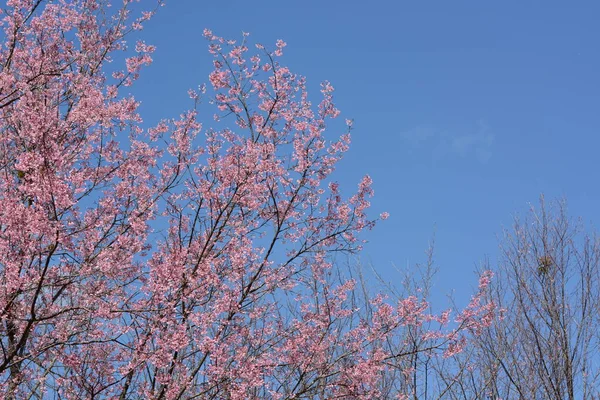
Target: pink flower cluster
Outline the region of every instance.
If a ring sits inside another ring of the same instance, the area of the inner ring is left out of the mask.
[[[208,78],[213,89],[190,90],[192,108],[147,130],[138,114],[138,103],[121,89],[134,83],[145,65],[151,64],[154,47],[139,41],[120,70],[108,63],[118,50],[126,52],[125,35],[142,27],[155,11],[146,11],[136,16],[129,0],[113,9],[100,0],[49,2],[10,0],[0,17],[5,38],[0,50],[0,282],[0,396],[7,399],[58,397],[66,399],[297,398],[372,398],[387,396],[381,378],[405,367],[396,362],[408,351],[404,339],[408,330],[436,320],[441,328],[424,333],[423,339],[450,357],[464,348],[468,334],[488,325],[496,308],[477,294],[457,319],[461,327],[444,331],[449,315],[429,316],[425,300],[410,296],[392,305],[382,296],[357,304],[359,289],[336,268],[336,255],[358,251],[363,240],[362,232],[376,224],[367,214],[373,192],[371,178],[365,175],[354,194],[346,197],[330,176],[350,145],[350,135],[333,135],[325,129],[340,113],[333,103],[333,87],[327,81],[321,85],[321,101],[313,108],[304,79],[279,63],[286,43],[278,40],[272,52],[262,45],[251,55],[245,33],[240,45],[205,31],[215,68]],[[215,120],[202,125],[198,119],[204,96],[215,106]],[[484,291],[491,276],[483,275],[479,291]]]

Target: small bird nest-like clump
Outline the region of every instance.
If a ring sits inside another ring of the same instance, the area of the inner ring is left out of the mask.
[[[541,275],[548,273],[549,270],[553,264],[552,258],[547,255],[545,255],[538,258],[538,273]]]

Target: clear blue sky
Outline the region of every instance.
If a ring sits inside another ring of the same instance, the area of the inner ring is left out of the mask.
[[[283,63],[310,80],[316,100],[319,81],[327,79],[336,87],[336,101],[345,118],[355,119],[353,146],[334,177],[349,189],[353,189],[363,173],[369,173],[375,181],[374,215],[387,210],[392,216],[367,235],[370,242],[361,257],[370,262],[390,280],[399,279],[391,266],[423,261],[429,238],[436,232],[439,294],[456,287],[458,297],[477,282],[471,273],[477,262],[487,256],[493,261],[498,253],[497,238],[516,212],[523,212],[544,192],[547,198],[566,196],[571,213],[582,216],[585,222],[599,222],[597,173],[599,169],[600,93],[600,2],[439,1],[435,2],[306,0],[300,1],[226,1],[170,0],[143,32],[146,41],[157,46],[154,64],[145,71],[134,93],[142,103],[142,113],[148,121],[161,117],[174,117],[189,105],[186,90],[206,81],[212,64],[202,32],[205,27],[224,37],[239,39],[242,31],[251,32],[251,40],[272,45],[278,38],[288,42]]]

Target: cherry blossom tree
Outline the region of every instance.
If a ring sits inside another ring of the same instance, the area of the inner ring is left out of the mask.
[[[136,14],[130,0],[115,5],[101,0],[8,0],[1,13],[0,84],[0,395],[7,399],[87,399],[404,398],[407,392],[401,381],[407,355],[423,351],[450,359],[461,352],[472,336],[494,319],[495,304],[483,301],[491,275],[482,273],[479,289],[466,309],[455,314],[429,315],[426,298],[410,296],[393,301],[384,293],[360,301],[355,282],[335,265],[335,254],[358,252],[364,231],[372,228],[377,220],[367,216],[372,179],[365,175],[354,195],[344,196],[331,175],[350,143],[350,121],[346,132],[336,136],[325,129],[339,114],[333,102],[333,88],[327,81],[321,85],[321,100],[315,108],[309,100],[304,79],[279,62],[286,44],[279,40],[272,50],[258,44],[252,52],[245,33],[241,42],[227,41],[205,30],[214,66],[208,89],[190,90],[190,108],[177,117],[146,128],[127,88],[135,83],[142,68],[151,63],[152,46],[139,41],[130,49],[124,39],[133,31],[139,31],[162,3],[148,4],[149,10]],[[426,325],[417,349],[406,340],[407,329]],[[206,107],[215,107],[203,125],[200,121]]]

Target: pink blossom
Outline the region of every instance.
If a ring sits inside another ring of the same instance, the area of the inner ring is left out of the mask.
[[[154,47],[139,40],[133,49],[126,48],[129,31],[140,29],[155,11],[138,11],[129,0],[109,8],[106,1],[42,2],[10,0],[2,16],[6,37],[0,47],[2,99],[1,115],[0,234],[0,398],[136,398],[159,399],[200,398],[402,398],[398,392],[384,392],[383,379],[413,372],[399,363],[409,347],[403,342],[410,331],[447,357],[458,354],[468,343],[464,337],[490,325],[495,317],[495,304],[484,301],[491,274],[482,274],[479,291],[457,318],[460,328],[447,329],[448,314],[430,316],[426,300],[412,295],[394,302],[386,295],[373,296],[338,266],[339,260],[360,250],[365,230],[373,228],[377,219],[369,215],[372,179],[366,174],[352,194],[331,179],[350,143],[350,135],[333,136],[326,126],[341,113],[334,105],[332,84],[322,83],[319,103],[311,103],[305,79],[278,62],[286,43],[278,39],[273,54],[246,48],[247,33],[239,44],[204,30],[214,64],[208,79],[212,87],[189,91],[191,108],[149,127],[143,123],[138,100],[121,92],[122,86],[132,85],[150,62]],[[199,118],[212,114],[199,109],[201,92],[215,115],[204,127]],[[437,330],[423,327],[437,322],[443,325]]]

